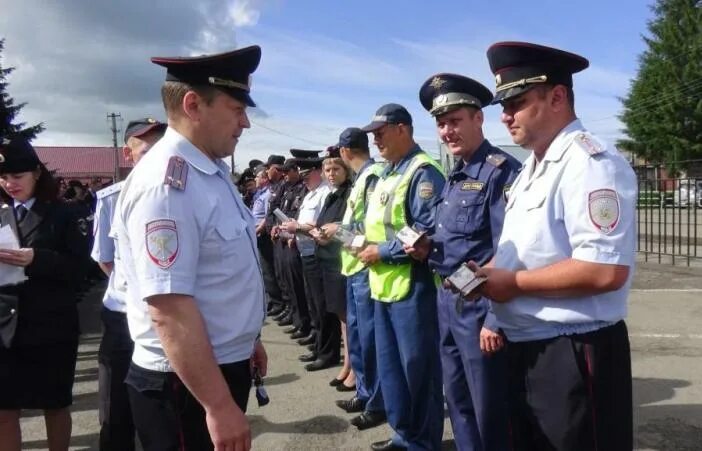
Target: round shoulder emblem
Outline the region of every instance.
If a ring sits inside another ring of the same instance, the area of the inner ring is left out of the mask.
[[[173,265],[178,255],[179,245],[176,224],[174,220],[166,219],[160,219],[146,223],[146,248],[149,258],[158,266],[163,269],[167,269]]]
[[[588,208],[589,216],[593,225],[603,233],[608,234],[612,232],[616,227],[619,221],[620,215],[619,201],[616,191],[609,189],[600,189],[589,193],[588,198]]]

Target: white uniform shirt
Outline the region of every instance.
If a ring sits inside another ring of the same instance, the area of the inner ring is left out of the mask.
[[[103,297],[103,305],[110,310],[117,312],[126,313],[126,300],[127,282],[125,278],[115,243],[116,236],[112,231],[112,223],[114,216],[116,203],[124,182],[119,182],[97,192],[97,200],[94,225],[94,241],[91,256],[94,261],[101,263],[113,263],[113,269],[108,280],[108,285]]]
[[[330,185],[324,180],[317,188],[307,193],[304,198],[299,208],[297,220],[299,224],[306,224],[308,223],[315,224],[327,197],[331,190]],[[297,247],[301,256],[307,256],[314,255],[315,249],[315,241],[307,235],[300,233],[296,234]]]
[[[257,251],[253,218],[230,179],[228,166],[220,161],[212,161],[175,130],[168,128],[164,136],[140,162],[127,179],[119,198],[114,225],[119,237],[118,244],[128,281],[127,312],[130,331],[135,344],[133,362],[143,368],[159,371],[172,371],[156,332],[153,328],[145,299],[159,294],[181,294],[193,297],[204,320],[216,360],[220,365],[248,359],[252,354],[255,341],[261,329],[265,310],[264,291]],[[185,160],[187,175],[183,190],[163,183],[171,156],[178,156]]]
[[[580,121],[576,120],[563,129],[549,147],[542,161],[537,165],[533,154],[527,159],[508,196],[504,226],[495,257],[495,266],[515,271],[541,268],[569,258],[589,262],[629,266],[629,280],[618,290],[601,294],[576,298],[527,296],[518,297],[507,303],[491,303],[499,324],[511,341],[528,341],[591,331],[614,323],[626,316],[628,294],[634,270],[635,257],[637,181],[632,168],[615,148],[608,147],[584,129]]]

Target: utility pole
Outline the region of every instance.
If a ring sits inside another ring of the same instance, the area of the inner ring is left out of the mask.
[[[111,129],[113,137],[114,164],[114,174],[113,183],[117,183],[119,180],[119,149],[117,139],[117,131],[118,133],[117,124],[117,119],[120,118],[121,120],[121,114],[113,112],[107,115],[107,119],[111,119]]]

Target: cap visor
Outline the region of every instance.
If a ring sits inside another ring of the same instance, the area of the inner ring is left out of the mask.
[[[491,105],[495,105],[522,94],[526,92],[536,86],[534,83],[530,85],[516,87],[497,92],[494,97],[490,104]]]
[[[374,131],[388,124],[385,122],[372,122],[366,126],[361,128],[361,130],[367,133],[370,132]]]

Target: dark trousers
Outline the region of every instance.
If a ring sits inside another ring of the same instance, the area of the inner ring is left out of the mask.
[[[309,255],[307,256],[301,256],[301,261],[303,273],[306,299],[310,317],[311,327],[314,331],[319,331],[320,318],[317,309],[317,305],[319,304],[318,297],[324,294],[318,290],[321,283],[321,278],[319,284],[315,285],[310,279],[317,277],[316,273],[320,271],[318,262],[315,255]]]
[[[508,344],[512,430],[515,450],[542,451],[554,450],[583,451],[624,451],[633,449],[632,382],[630,352],[627,328],[624,322],[620,321],[614,325],[588,333],[536,341],[512,343]]]
[[[317,320],[319,325],[316,337],[315,350],[318,359],[328,362],[337,363],[340,359],[340,346],[341,342],[340,323],[337,315],[327,311],[325,291],[322,276],[322,270],[318,260],[315,256],[310,256],[303,259],[305,276],[311,292],[316,293],[314,297]]]
[[[289,288],[286,283],[285,270],[287,263],[286,253],[287,243],[279,239],[273,242],[273,246],[274,272],[277,283],[280,290],[281,300],[284,307],[290,308],[290,303]]]
[[[350,362],[356,377],[357,397],[365,402],[365,410],[371,412],[384,411],[382,392],[380,388],[380,379],[377,371],[374,320],[374,302],[371,298],[368,277],[368,269],[363,269],[355,274],[347,276],[347,338]]]
[[[438,314],[440,337],[440,351],[445,395],[457,450],[463,451],[471,450],[498,451],[509,449],[509,424],[507,390],[507,355],[505,349],[488,356],[481,352],[479,338],[489,306],[487,299],[481,298],[476,301],[463,301],[461,311],[457,311],[456,302],[460,295],[440,286],[438,290]]]
[[[257,245],[260,256],[264,286],[269,299],[269,303],[273,306],[279,307],[283,305],[281,294],[281,290],[275,277],[273,243],[268,234],[263,233],[257,237]]]
[[[207,428],[204,409],[192,395],[175,373],[164,373],[147,370],[139,367],[132,363],[129,370],[127,380],[134,421],[144,451],[205,451],[214,449]],[[251,381],[249,360],[219,366],[235,401],[242,411],[246,411]]]
[[[98,353],[99,413],[100,431],[100,451],[133,451],[135,447],[135,432],[125,379],[131,360],[134,345],[130,337],[125,313],[115,312],[103,307],[101,314],[104,331]]]
[[[440,450],[443,430],[443,402],[436,299],[436,289],[432,278],[427,271],[421,271],[425,273],[415,277],[409,295],[403,300],[396,302],[385,302],[375,301],[375,324],[377,364],[388,422],[395,432],[393,442],[397,445],[404,446],[411,450]]]
[[[304,332],[309,332],[311,327],[310,315],[305,290],[305,284],[301,259],[297,247],[285,247],[286,264],[284,269],[285,273],[286,282],[289,288],[290,304],[292,309],[293,321],[293,325]]]

